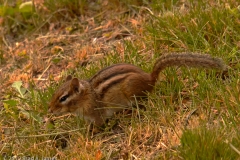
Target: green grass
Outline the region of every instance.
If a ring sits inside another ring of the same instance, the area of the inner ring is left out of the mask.
[[[18,0],[16,5],[6,5],[8,1],[0,0],[1,7],[10,11],[0,13],[4,20],[1,32],[6,43],[1,44],[0,70],[5,74],[1,74],[0,83],[4,84],[12,79],[13,74],[7,72],[19,69],[31,77],[28,81],[22,77],[23,84],[15,83],[16,87],[8,85],[0,92],[0,121],[1,137],[0,152],[1,158],[24,157],[57,157],[57,159],[194,159],[238,159],[240,152],[239,125],[240,101],[239,63],[240,51],[240,35],[239,20],[240,16],[239,3],[235,1],[216,2],[203,0],[182,2],[174,1],[138,1],[132,0],[121,2],[115,0],[105,4],[100,1],[90,5],[86,0],[76,1],[59,1],[47,0],[42,3],[43,8],[36,6],[27,17],[16,9],[22,2]],[[135,109],[131,114],[118,114],[109,121],[106,128],[98,134],[93,134],[89,128],[81,119],[70,115],[54,119],[54,123],[45,120],[50,117],[47,113],[49,100],[54,91],[63,81],[67,74],[72,74],[83,79],[88,79],[101,69],[112,64],[124,62],[137,65],[147,72],[150,72],[156,59],[162,54],[171,52],[201,52],[220,57],[229,65],[229,71],[225,77],[221,77],[221,72],[202,69],[179,68],[171,67],[162,72],[153,93],[148,94],[148,100],[141,102],[146,108],[146,110]],[[24,64],[31,61],[37,66],[39,61],[33,59],[34,54],[43,64],[38,69],[27,71]],[[75,55],[86,52],[89,57],[78,60]],[[61,53],[52,50],[55,46],[63,48]],[[19,55],[22,46],[26,50],[26,55]],[[59,75],[63,75],[62,80],[57,81],[53,80]],[[85,59],[89,60],[86,65],[78,65]],[[101,59],[95,59],[97,54],[104,55]],[[61,68],[66,63],[74,67]],[[41,75],[44,80],[35,80],[39,78],[34,74]],[[124,33],[128,33],[129,39],[124,39]],[[137,27],[133,24],[132,19],[138,22]],[[16,41],[20,43],[19,48],[15,47]],[[97,44],[93,43],[93,38],[97,38]],[[114,38],[114,31],[118,34]],[[110,26],[105,27],[108,21]],[[51,62],[51,67],[46,68]],[[93,8],[94,4],[98,8]]]
[[[234,138],[230,141],[228,137],[229,133],[225,131],[218,128],[213,128],[209,129],[208,130],[206,126],[204,128],[200,128],[192,130],[186,130],[183,134],[181,140],[181,148],[180,146],[181,156],[185,159],[236,159],[240,156],[231,148],[231,147],[235,145],[239,146],[239,137]],[[226,139],[225,141],[223,140]]]

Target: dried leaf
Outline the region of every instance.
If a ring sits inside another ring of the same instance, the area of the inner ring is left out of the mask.
[[[98,150],[96,153],[95,159],[98,160],[100,160],[102,156],[102,154],[101,150]]]

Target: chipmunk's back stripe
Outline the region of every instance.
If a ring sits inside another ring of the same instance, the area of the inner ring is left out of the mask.
[[[103,85],[103,88],[102,86],[99,92],[100,94],[101,99],[102,98],[104,98],[105,94],[106,93],[107,93],[109,89],[113,86],[118,84],[125,80],[128,75],[127,73],[126,75],[119,77],[115,79],[109,80],[109,83]]]
[[[89,81],[92,85],[94,89],[95,88],[97,87],[106,81],[107,81],[119,75],[124,75],[128,73],[137,73],[144,72],[141,69],[133,65],[129,64],[118,64],[111,66],[104,69],[100,71],[89,80]]]
[[[90,82],[94,81],[97,77],[107,70],[111,70],[109,69],[113,68],[117,66],[123,65],[125,64],[115,64],[111,66],[109,66],[101,70],[94,75],[89,81]]]

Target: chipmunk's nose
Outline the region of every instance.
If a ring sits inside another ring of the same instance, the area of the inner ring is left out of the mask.
[[[53,113],[53,112],[49,106],[48,113]]]

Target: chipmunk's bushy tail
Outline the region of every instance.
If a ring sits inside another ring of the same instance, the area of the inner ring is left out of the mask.
[[[159,73],[166,68],[172,66],[184,66],[202,68],[200,67],[207,68],[222,70],[226,70],[227,68],[227,67],[223,61],[222,59],[213,57],[207,54],[191,53],[172,53],[170,54],[166,54],[161,56],[156,62],[152,71],[151,76],[154,79],[152,80],[157,80]]]

